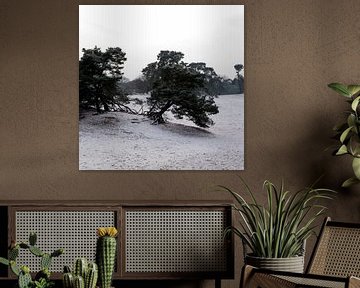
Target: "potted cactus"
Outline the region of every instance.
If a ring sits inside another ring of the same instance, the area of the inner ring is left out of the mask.
[[[90,262],[90,263],[84,258],[79,258],[75,262],[73,271],[72,273],[70,267],[66,266],[64,267],[63,280],[63,288],[95,288],[97,283],[98,275],[98,268],[96,263]]]
[[[97,229],[97,237],[98,235],[96,250],[96,259],[99,270],[99,288],[111,288],[112,277],[114,270],[115,261],[116,257],[116,248],[117,244],[116,237],[118,233],[117,229],[114,227],[101,227]]]
[[[53,286],[54,284],[50,279],[51,274],[49,269],[53,258],[59,256],[63,254],[63,249],[58,249],[51,253],[47,253],[43,252],[40,248],[36,246],[37,238],[36,233],[30,233],[29,239],[29,243],[19,242],[21,243],[12,242],[8,254],[8,259],[0,257],[0,263],[6,265],[10,266],[11,271],[18,277],[18,288],[48,288]],[[25,265],[19,266],[16,260],[19,254],[19,249],[23,249],[27,250],[34,255],[40,258],[40,263],[41,269],[35,276],[34,281],[31,276],[29,267]]]

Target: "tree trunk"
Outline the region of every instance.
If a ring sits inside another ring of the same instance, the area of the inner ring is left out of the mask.
[[[100,104],[99,98],[97,97],[96,96],[95,101],[96,109],[99,114],[101,113]]]
[[[150,112],[149,114],[150,118],[154,120],[153,124],[161,124],[166,122],[162,116],[173,104],[171,100],[167,100],[169,101],[162,107],[160,111],[156,112]]]

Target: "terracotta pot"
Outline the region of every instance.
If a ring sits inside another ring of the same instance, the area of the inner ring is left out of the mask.
[[[245,259],[245,263],[252,266],[260,268],[278,271],[282,271],[302,273],[304,272],[304,256],[298,256],[286,258],[269,258],[257,257],[249,255],[246,255]]]

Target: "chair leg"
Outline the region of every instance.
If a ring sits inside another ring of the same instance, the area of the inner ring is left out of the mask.
[[[249,285],[254,269],[255,268],[249,265],[244,265],[244,268],[243,266],[241,276],[239,288],[245,288]]]

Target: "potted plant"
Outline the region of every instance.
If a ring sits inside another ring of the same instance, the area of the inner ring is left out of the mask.
[[[221,186],[233,196],[236,202],[233,206],[240,216],[239,227],[232,226],[226,229],[226,233],[232,232],[242,240],[244,247],[248,247],[243,251],[250,250],[250,253],[244,255],[245,263],[253,266],[272,270],[296,272],[303,273],[304,263],[304,248],[305,242],[314,231],[316,226],[314,222],[318,217],[324,213],[326,207],[318,204],[318,200],[325,199],[331,199],[331,195],[334,191],[327,189],[323,189],[305,188],[295,193],[285,190],[283,184],[278,188],[268,180],[263,183],[267,194],[267,202],[265,206],[260,204],[256,199],[253,193],[242,179],[247,193],[252,201],[248,201],[238,193],[228,188]]]
[[[347,118],[345,122],[333,128],[337,132],[336,137],[339,141],[339,145],[334,152],[334,155],[344,155],[349,154],[352,158],[352,168],[354,173],[354,177],[352,177],[343,182],[342,186],[345,187],[360,183],[360,110],[359,106],[360,96],[360,85],[346,85],[339,83],[332,83],[327,86],[339,94],[347,98],[347,102],[349,103],[351,107],[347,114],[348,114]]]

